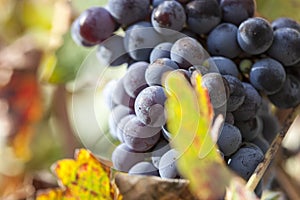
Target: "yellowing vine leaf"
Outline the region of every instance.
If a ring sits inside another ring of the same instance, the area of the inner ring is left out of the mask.
[[[74,200],[80,199],[101,200],[111,200],[115,199],[120,200],[123,198],[118,194],[116,187],[112,183],[110,179],[110,168],[102,165],[87,149],[81,149],[75,152],[75,159],[64,159],[59,161],[53,165],[53,170],[55,174],[59,180],[60,188],[49,190],[39,192],[37,200]]]
[[[168,118],[167,125],[169,132],[173,135],[171,143],[172,146],[179,151],[180,155],[177,162],[180,173],[186,178],[190,180],[190,184],[192,191],[200,199],[217,199],[224,196],[226,187],[230,179],[230,173],[224,163],[210,134],[211,130],[211,125],[213,114],[207,90],[201,86],[201,75],[198,73],[194,73],[192,80],[192,85],[188,82],[183,74],[179,72],[174,72],[168,74],[165,78],[165,86],[167,93],[166,109]]]

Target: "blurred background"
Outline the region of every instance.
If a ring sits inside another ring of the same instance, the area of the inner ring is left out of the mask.
[[[99,62],[95,60],[94,49],[79,47],[71,39],[69,29],[72,22],[81,12],[91,6],[103,6],[108,0],[0,0],[0,141],[0,199],[10,200],[19,199],[34,199],[37,189],[57,187],[57,183],[50,170],[50,166],[59,159],[73,157],[74,149],[83,147],[87,148],[104,160],[108,159],[113,148],[112,142],[105,135],[108,130],[107,125],[107,114],[101,94],[102,87],[111,76],[117,76],[122,73],[122,68],[106,72],[99,85],[99,75],[104,73],[104,68]],[[300,119],[296,120],[284,143],[284,147],[273,164],[273,170],[269,170],[269,174],[275,173],[279,181],[275,181],[277,188],[291,197],[299,195],[300,186]],[[300,0],[257,0],[258,15],[265,17],[271,21],[280,16],[290,17],[300,21]],[[285,112],[279,111],[278,117],[283,118]]]

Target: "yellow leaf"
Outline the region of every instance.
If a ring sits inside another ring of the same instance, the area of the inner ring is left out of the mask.
[[[180,173],[186,178],[190,180],[190,184],[192,191],[201,199],[217,199],[224,196],[226,186],[230,179],[230,174],[217,150],[216,144],[214,143],[210,134],[211,130],[211,124],[213,115],[212,108],[209,99],[208,92],[201,85],[201,75],[198,73],[194,73],[192,77],[192,85],[187,81],[184,75],[179,72],[172,72],[167,75],[165,79],[165,86],[167,93],[166,109],[168,118],[167,127],[172,136],[171,145],[181,153],[177,163]]]
[[[45,200],[80,199],[111,200],[115,198],[119,200],[123,198],[117,193],[115,186],[111,183],[110,176],[110,168],[102,165],[90,152],[85,149],[79,149],[75,154],[75,159],[64,159],[59,161],[53,165],[52,169],[59,180],[61,188],[40,192],[36,200]]]

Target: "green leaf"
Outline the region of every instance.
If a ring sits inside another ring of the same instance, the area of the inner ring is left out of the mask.
[[[273,20],[279,17],[289,17],[294,19],[298,21],[299,23],[300,19],[300,11],[299,13],[300,5],[300,1],[298,0],[256,0],[258,13],[264,17],[265,17],[270,20]]]
[[[91,51],[92,49],[79,46],[72,40],[70,32],[69,32],[64,35],[63,39],[64,43],[55,53],[48,53],[44,56],[40,71],[41,71],[40,75],[42,80],[50,83],[59,84],[65,83],[75,79],[78,70],[83,62],[87,56]],[[98,63],[94,64],[97,65]]]
[[[201,199],[217,199],[221,197],[225,194],[225,189],[230,180],[230,173],[217,150],[217,147],[210,134],[211,132],[211,125],[213,114],[207,90],[201,86],[201,75],[198,73],[194,73],[192,80],[193,88],[183,74],[179,72],[172,72],[165,77],[165,86],[167,93],[167,98],[166,107],[168,119],[167,123],[167,127],[171,134],[173,135],[171,143],[172,146],[179,151],[180,155],[177,162],[180,173],[186,178],[190,180],[191,190]]]

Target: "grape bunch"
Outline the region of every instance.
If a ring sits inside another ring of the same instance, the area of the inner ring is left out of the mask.
[[[188,82],[195,70],[203,75],[202,84],[208,91],[215,115],[222,114],[226,118],[217,142],[220,152],[228,166],[244,179],[248,180],[258,164],[263,160],[264,155],[279,129],[279,123],[269,108],[273,105],[280,109],[292,108],[300,103],[300,24],[291,18],[279,18],[271,22],[261,17],[255,17],[256,4],[254,0],[109,0],[106,7],[92,7],[83,12],[72,24],[72,37],[77,44],[88,47],[97,46],[97,56],[101,62],[112,68],[127,63],[127,70],[123,77],[118,80],[113,80],[106,85],[105,92],[108,106],[111,110],[109,121],[110,133],[114,139],[121,141],[112,154],[112,161],[115,169],[131,174],[152,175],[168,178],[180,178],[176,165],[176,159],[180,154],[168,144],[172,139],[166,125],[165,103],[166,93],[163,84],[163,75],[177,70],[184,75]],[[255,192],[260,193],[261,183]]]

